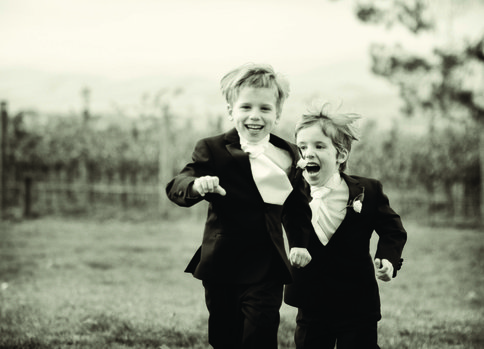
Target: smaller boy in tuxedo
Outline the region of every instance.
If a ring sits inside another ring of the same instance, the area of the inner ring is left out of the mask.
[[[235,127],[225,133],[198,141],[192,155],[192,160],[166,187],[167,196],[178,205],[188,207],[206,199],[209,203],[202,244],[185,270],[204,282],[206,304],[209,312],[209,342],[215,349],[276,349],[278,327],[280,319],[279,311],[283,298],[283,285],[292,281],[291,266],[304,267],[311,259],[306,249],[312,230],[308,191],[300,168],[296,166],[300,156],[296,146],[271,133],[281,118],[282,106],[289,93],[287,82],[268,65],[248,64],[233,70],[221,79],[222,92],[226,99],[229,117]],[[283,236],[282,223],[285,229],[290,247],[290,259],[286,254]]]
[[[401,256],[407,237],[400,218],[389,205],[389,200],[382,190],[382,185],[378,180],[356,176],[347,175],[345,171],[352,144],[357,139],[354,121],[360,117],[354,114],[329,114],[327,104],[320,111],[303,116],[296,127],[296,142],[304,158],[299,166],[305,168],[304,175],[311,188],[312,200],[310,204],[313,213],[312,220],[315,231],[312,236],[308,248],[313,260],[304,268],[293,270],[295,282],[286,286],[284,299],[287,304],[298,307],[295,341],[297,349],[334,349],[336,344],[338,349],[377,349],[377,322],[381,319],[379,291],[376,278],[389,282],[401,267]],[[373,231],[380,235],[374,261],[370,257],[369,245]]]

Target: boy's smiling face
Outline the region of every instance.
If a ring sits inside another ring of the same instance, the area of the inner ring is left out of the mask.
[[[319,124],[315,124],[299,130],[296,141],[298,146],[307,162],[308,162],[305,170],[304,175],[309,184],[313,186],[323,186],[334,173],[338,171],[341,163],[345,161],[347,157],[347,153],[339,154],[333,144],[332,140],[324,134]]]
[[[280,117],[277,111],[276,104],[276,95],[274,89],[270,88],[263,88],[243,87],[240,91],[238,96],[232,105],[228,105],[229,119],[234,122],[236,128],[240,135],[248,141],[254,143],[258,142],[268,135],[274,129],[278,122]]]

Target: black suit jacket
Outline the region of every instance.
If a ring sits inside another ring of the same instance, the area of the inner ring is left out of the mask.
[[[289,177],[293,190],[283,205],[273,205],[264,203],[253,179],[248,155],[241,148],[237,130],[233,129],[226,133],[198,141],[192,156],[192,160],[166,187],[168,198],[180,206],[189,207],[204,199],[210,203],[201,246],[195,254],[185,271],[192,273],[196,278],[218,282],[245,283],[257,282],[271,274],[286,283],[291,282],[290,267],[284,245],[282,222],[286,231],[290,246],[306,247],[312,230],[308,189],[302,176],[302,170],[295,167],[300,155],[296,146],[274,135],[270,134],[270,143],[289,152],[293,162]],[[221,186],[227,191],[226,197],[215,194],[208,194],[203,197],[189,197],[190,189],[195,178],[208,175],[219,177]]]
[[[308,249],[313,259],[305,268],[293,269],[294,283],[285,287],[285,302],[293,306],[314,311],[329,322],[343,324],[371,319],[376,320],[381,319],[379,291],[372,260],[369,249],[371,235],[375,230],[380,237],[374,258],[388,259],[394,266],[394,277],[401,264],[401,256],[407,237],[400,218],[390,207],[388,198],[383,192],[381,183],[377,180],[348,175],[341,173],[349,188],[349,204],[364,191],[361,213],[357,213],[352,207],[348,207],[345,218],[326,246],[321,243],[314,232],[311,236]]]

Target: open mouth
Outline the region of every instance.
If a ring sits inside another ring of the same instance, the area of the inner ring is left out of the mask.
[[[313,163],[308,163],[306,167],[306,171],[310,174],[314,174],[319,172],[321,168],[320,165]]]
[[[246,128],[250,131],[258,131],[263,129],[263,126],[261,125],[255,125],[251,124],[249,125],[245,125]]]

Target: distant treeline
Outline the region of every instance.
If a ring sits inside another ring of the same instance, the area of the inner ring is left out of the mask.
[[[44,192],[38,191],[31,200],[31,211],[46,211],[46,200],[38,197],[61,187],[65,192],[69,185],[76,194],[87,192],[84,199],[78,200],[80,208],[92,206],[92,201],[100,198],[100,193],[109,194],[111,199],[102,199],[103,205],[123,202],[125,209],[130,203],[139,207],[148,206],[156,208],[160,214],[167,214],[171,207],[162,193],[166,182],[182,168],[190,159],[194,144],[198,138],[223,131],[219,117],[214,119],[203,127],[194,127],[190,121],[181,122],[166,109],[160,118],[148,118],[130,121],[129,125],[122,122],[102,126],[94,119],[62,116],[48,118],[46,122],[32,129],[22,113],[9,118],[4,169],[10,190],[7,196],[7,206],[19,206],[25,199],[25,179],[29,178],[34,189],[44,188]],[[473,126],[448,124],[444,127],[434,127],[430,131],[416,134],[403,131],[397,122],[390,131],[376,128],[368,122],[361,131],[361,141],[355,144],[349,162],[349,173],[377,178],[383,182],[385,190],[392,193],[391,199],[407,212],[415,204],[424,205],[426,214],[431,214],[435,206],[446,215],[472,217],[479,209],[479,193],[480,179],[478,155],[478,135]],[[69,206],[73,200],[71,194],[55,204],[55,212]],[[278,134],[292,134],[292,129],[281,129]],[[137,192],[144,200],[128,199]]]

